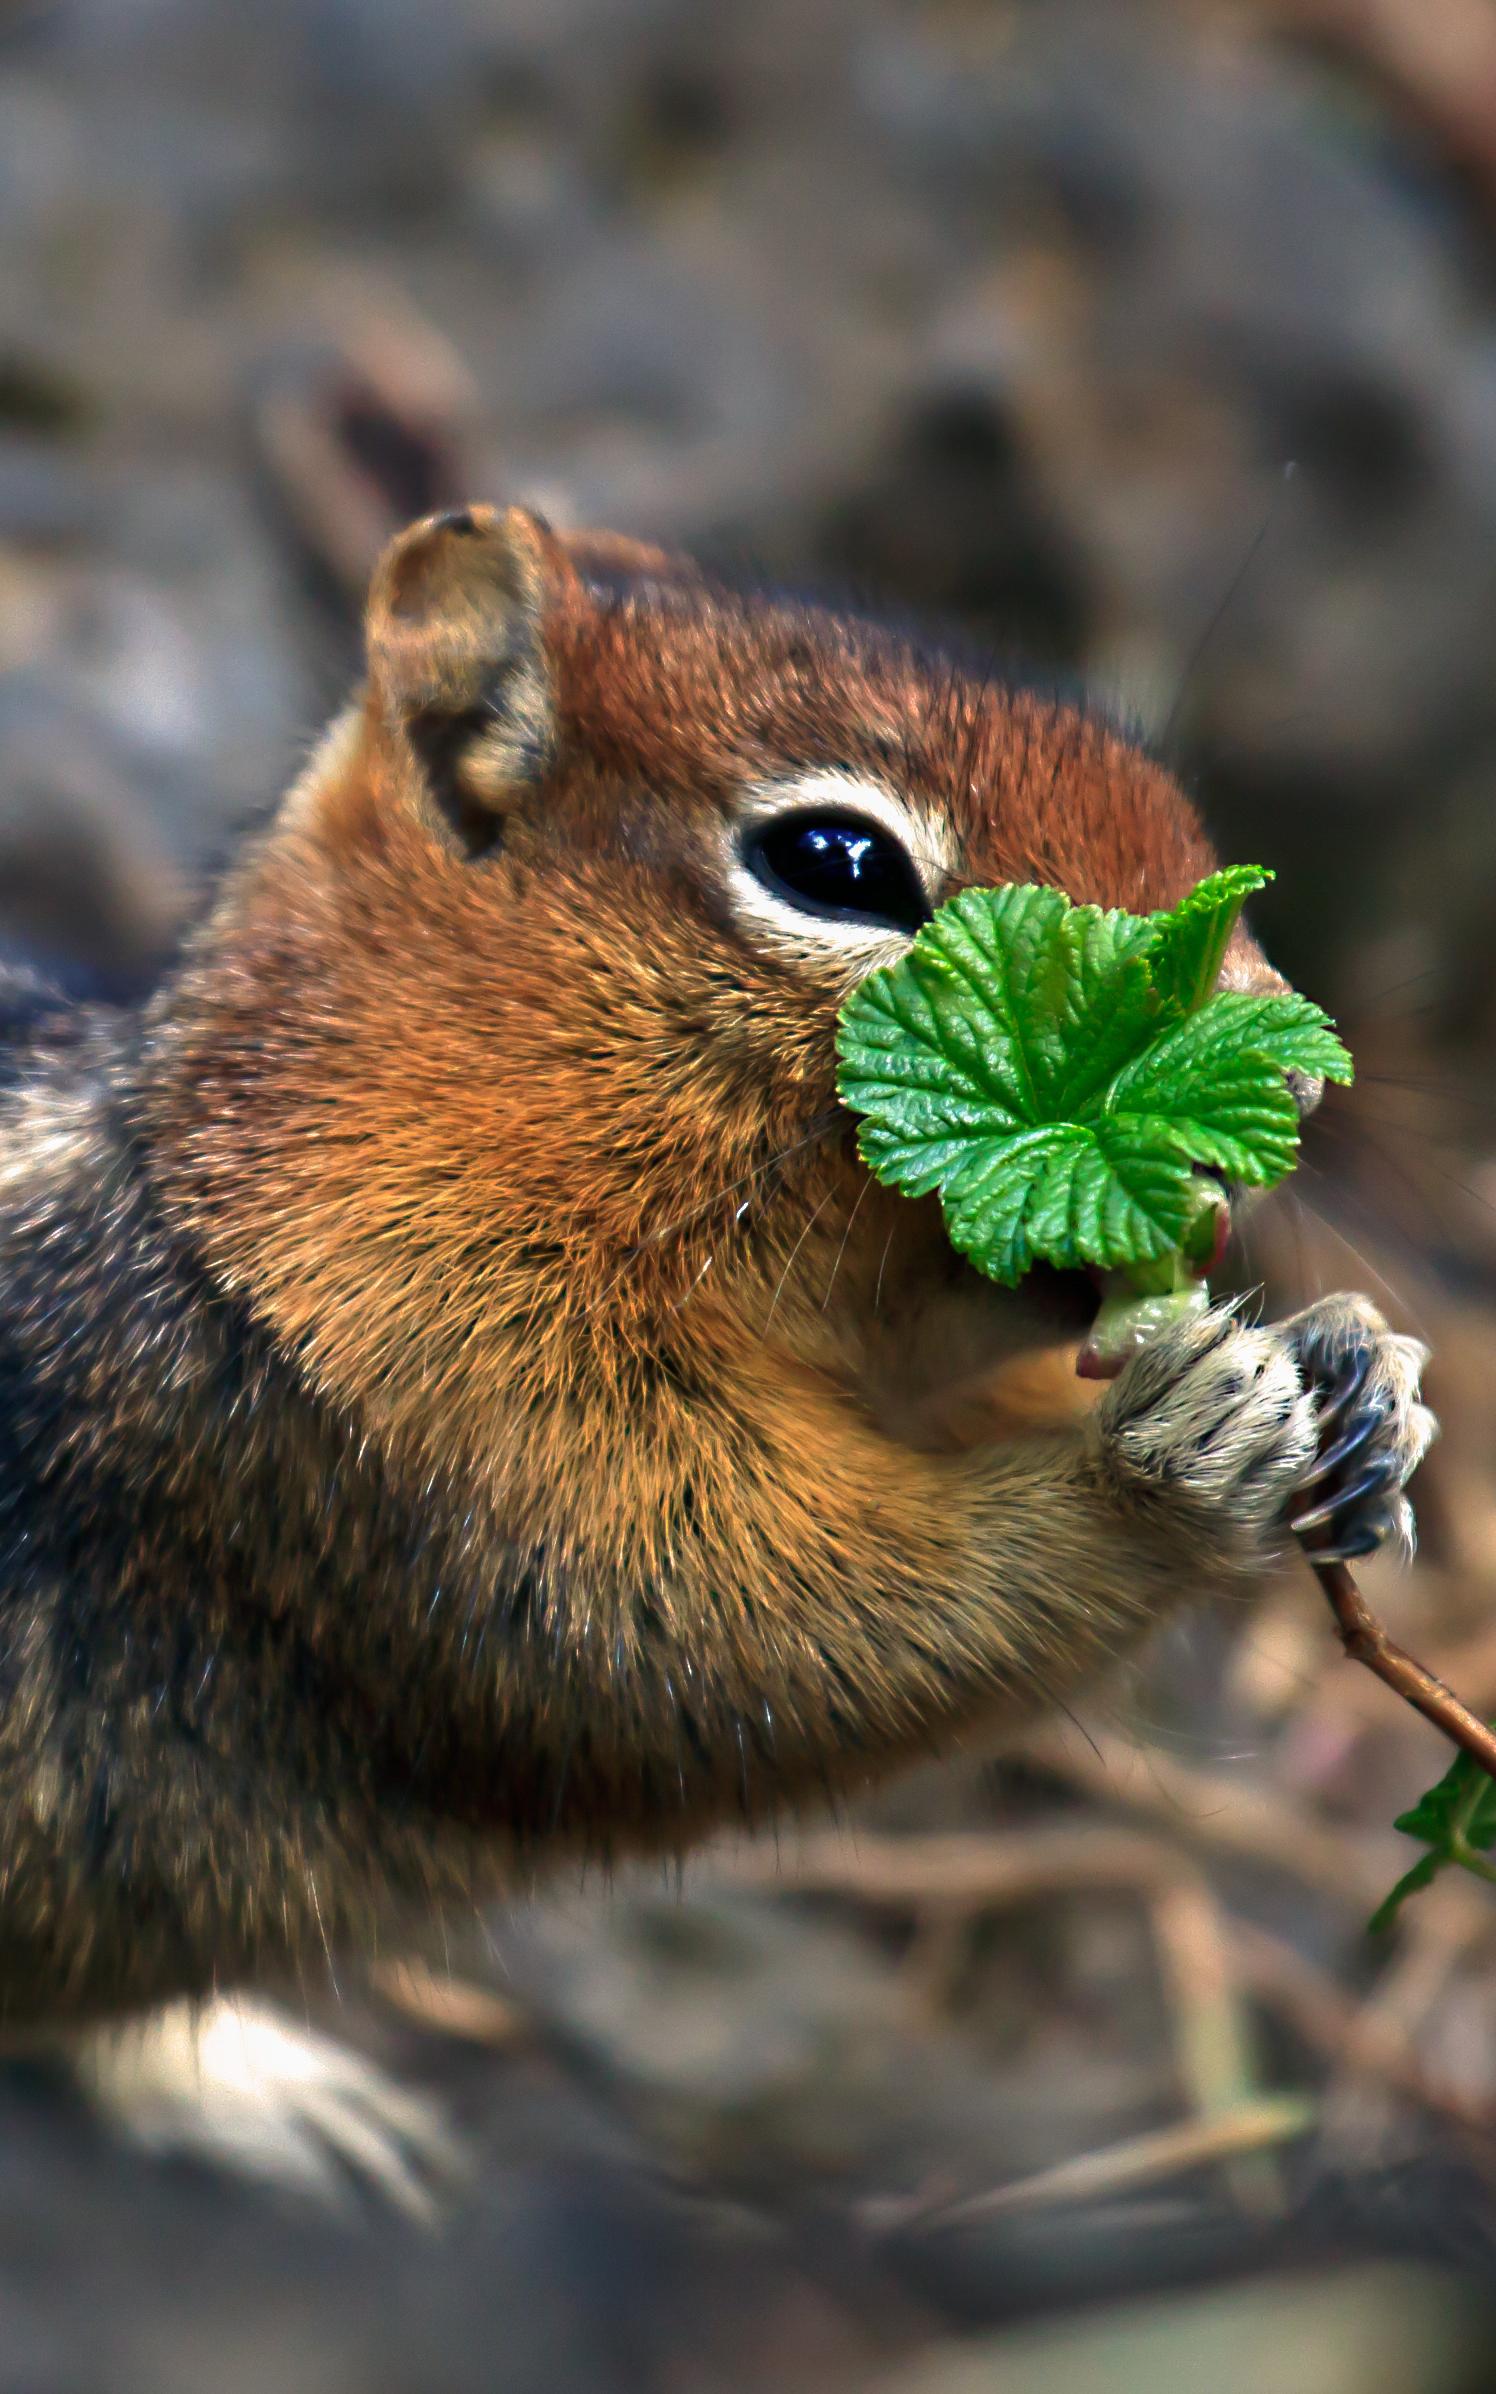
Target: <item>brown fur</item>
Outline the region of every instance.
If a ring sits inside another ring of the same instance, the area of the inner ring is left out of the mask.
[[[948,886],[1032,878],[1131,909],[1173,902],[1213,861],[1193,810],[1169,776],[1102,722],[969,676],[898,636],[806,607],[734,598],[659,553],[478,510],[414,529],[382,564],[370,603],[368,680],[144,1019],[45,1026],[3,1132],[0,1411],[9,1646],[0,1734],[0,2003],[15,2017],[112,2012],[366,1948],[413,1912],[483,1894],[549,1854],[684,1844],[710,1822],[858,1780],[1056,1695],[1205,1579],[1260,1576],[1280,1544],[1282,1503],[1313,1452],[1313,1418],[1286,1348],[1220,1322],[1085,1415],[1069,1360],[1070,1298],[992,1289],[951,1258],[936,1215],[870,1185],[834,1101],[833,1024],[853,970],[844,955],[789,954],[739,919],[723,863],[743,790],[818,768],[853,774],[907,800],[950,856]],[[1229,969],[1270,977],[1244,936]]]

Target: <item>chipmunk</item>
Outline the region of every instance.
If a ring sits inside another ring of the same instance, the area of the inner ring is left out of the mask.
[[[181,963],[141,1011],[60,1010],[38,989],[15,992],[0,1151],[0,2022],[80,2030],[394,1948],[435,1910],[479,1903],[565,1858],[684,1848],[712,1826],[819,1798],[1051,1704],[1189,1597],[1264,1580],[1287,1550],[1289,1505],[1313,1484],[1342,1554],[1409,1534],[1405,1484],[1434,1428],[1417,1390],[1423,1352],[1354,1296],[1260,1328],[1222,1307],[1163,1336],[1089,1407],[1072,1361],[1096,1298],[1085,1279],[1035,1271],[1016,1293],[983,1281],[948,1248],[938,1212],[872,1184],[835,1095],[834,1028],[842,1000],[959,886],[1035,879],[1108,906],[1167,908],[1214,863],[1194,808],[1163,768],[1094,716],[997,686],[898,633],[801,603],[735,595],[677,559],[607,535],[557,536],[533,513],[474,508],[421,522],[385,553],[367,608],[367,678],[263,833],[238,857]],[[1283,986],[1244,930],[1224,965],[1233,985]]]

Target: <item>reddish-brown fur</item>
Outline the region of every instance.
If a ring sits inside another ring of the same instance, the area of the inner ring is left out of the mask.
[[[1263,1334],[1214,1329],[1169,1366],[1242,1430],[1223,1461],[1163,1369],[1123,1380],[1090,1419],[1072,1372],[1073,1299],[991,1288],[950,1255],[937,1214],[872,1186],[834,1099],[833,1025],[857,963],[765,936],[735,900],[730,867],[743,792],[825,768],[895,794],[947,856],[945,887],[1028,878],[1134,910],[1171,904],[1212,864],[1195,813],[1172,779],[1104,722],[968,674],[897,635],[802,605],[736,598],[659,553],[478,510],[410,532],[381,566],[370,607],[368,679],[144,1020],[44,1041],[14,1122],[0,1221],[15,1292],[0,1422],[14,1423],[12,1573],[46,1632],[0,1731],[11,2011],[134,2004],[368,1942],[394,1909],[481,1891],[544,1851],[681,1843],[713,1819],[848,1782],[1046,1700],[1205,1580],[1260,1575],[1280,1543],[1282,1495],[1313,1444],[1297,1373]],[[1269,977],[1244,934],[1230,969]]]
[[[440,1458],[506,1483],[510,1464],[493,1432],[518,1370],[558,1390],[580,1366],[617,1382],[642,1339],[714,1351],[740,1308],[742,1334],[763,1335],[722,1230],[736,1196],[773,1174],[778,1194],[768,1237],[749,1240],[752,1289],[773,1290],[779,1246],[828,1203],[777,1309],[784,1338],[818,1368],[853,1370],[869,1335],[862,1282],[907,1208],[868,1190],[841,1130],[803,1147],[834,1109],[833,1027],[846,979],[789,971],[734,933],[707,838],[743,786],[823,763],[897,785],[953,829],[964,881],[1047,880],[1084,899],[1145,909],[1174,901],[1212,862],[1192,809],[1166,775],[1102,723],[936,669],[895,638],[801,610],[742,603],[685,583],[607,597],[562,567],[545,625],[555,687],[554,765],[498,792],[504,853],[475,866],[451,838],[433,837],[427,793],[383,696],[378,617],[371,687],[331,769],[233,885],[188,990],[170,996],[174,1090],[167,1112],[174,1178],[213,1257],[291,1340],[306,1341],[327,1386]],[[846,1206],[863,1201],[828,1307],[798,1329],[795,1294],[841,1246]],[[464,625],[452,705],[465,710],[489,662]],[[709,1253],[727,1285],[687,1298]]]

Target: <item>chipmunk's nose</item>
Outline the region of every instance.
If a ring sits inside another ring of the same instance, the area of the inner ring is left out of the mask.
[[[1323,1078],[1291,1069],[1286,1075],[1287,1084],[1297,1104],[1301,1118],[1306,1117],[1316,1109],[1322,1097],[1325,1084]]]

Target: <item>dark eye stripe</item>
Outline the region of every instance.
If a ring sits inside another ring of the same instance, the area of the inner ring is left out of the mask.
[[[919,876],[903,845],[884,827],[852,813],[806,811],[779,817],[751,834],[744,848],[744,862],[766,888],[806,914],[825,920],[855,921],[913,933],[929,918],[931,909]]]

